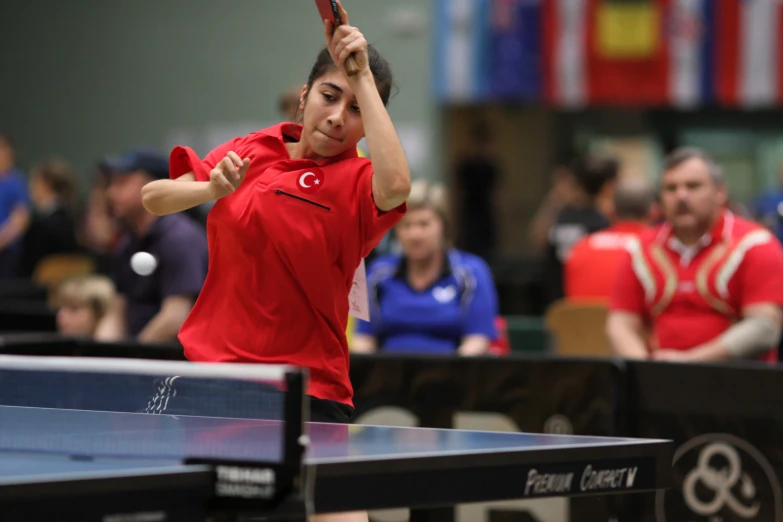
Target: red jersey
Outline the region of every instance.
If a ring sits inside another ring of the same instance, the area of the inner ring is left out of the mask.
[[[610,310],[631,312],[641,315],[652,329],[651,348],[688,350],[715,339],[741,317],[743,308],[757,303],[772,303],[783,306],[783,250],[774,236],[765,229],[728,211],[724,211],[714,228],[695,246],[687,248],[673,235],[671,225],[665,224],[645,233],[631,245],[619,268],[610,304]]]
[[[632,222],[619,222],[607,229],[592,233],[580,240],[572,249],[566,261],[564,269],[564,278],[565,296],[570,300],[608,301],[611,295],[617,268],[626,254],[629,241],[636,237],[648,227],[642,223]]]
[[[170,156],[170,174],[173,179],[193,170],[198,181],[208,181],[211,169],[232,150],[251,162],[244,181],[235,192],[218,200],[208,215],[207,228],[209,251],[209,270],[203,289],[178,335],[188,359],[194,361],[288,364],[310,368],[309,395],[352,405],[353,390],[349,378],[349,351],[345,333],[349,309],[348,298],[355,270],[390,228],[397,223],[407,209],[405,204],[390,212],[380,212],[372,199],[372,162],[358,157],[355,147],[337,157],[318,162],[307,159],[291,160],[284,139],[298,141],[302,126],[284,123],[230,141],[213,150],[203,161],[188,147],[175,147]]]

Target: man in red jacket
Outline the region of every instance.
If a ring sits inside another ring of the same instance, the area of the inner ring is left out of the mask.
[[[610,304],[607,332],[615,353],[623,357],[681,361],[706,361],[739,358],[772,359],[781,332],[783,296],[783,250],[777,240],[765,229],[726,210],[727,192],[722,171],[705,153],[697,149],[686,148],[675,151],[667,158],[662,178],[661,201],[666,221],[630,244],[628,254],[619,268]],[[652,333],[648,341],[643,335],[646,327]]]

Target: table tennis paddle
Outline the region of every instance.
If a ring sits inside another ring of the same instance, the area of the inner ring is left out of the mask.
[[[332,22],[334,27],[340,25],[341,21],[336,0],[314,0],[317,6],[322,20],[328,20]],[[354,76],[360,71],[353,55],[350,55],[345,61],[344,66],[348,76]]]

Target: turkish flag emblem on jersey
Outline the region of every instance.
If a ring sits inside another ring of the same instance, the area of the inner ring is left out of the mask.
[[[311,171],[305,171],[298,174],[297,181],[297,186],[302,192],[310,194],[319,190],[323,184],[324,178],[323,172],[319,170],[315,170]]]

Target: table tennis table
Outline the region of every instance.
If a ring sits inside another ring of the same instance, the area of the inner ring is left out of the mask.
[[[244,516],[262,516],[271,520],[304,520],[305,514],[393,508],[425,508],[497,500],[617,494],[669,488],[672,457],[671,441],[656,440],[313,423],[301,418],[301,432],[292,434],[286,421],[274,420],[42,407],[19,404],[0,406],[0,512],[3,520],[33,522],[40,520],[122,522],[237,520]]]

